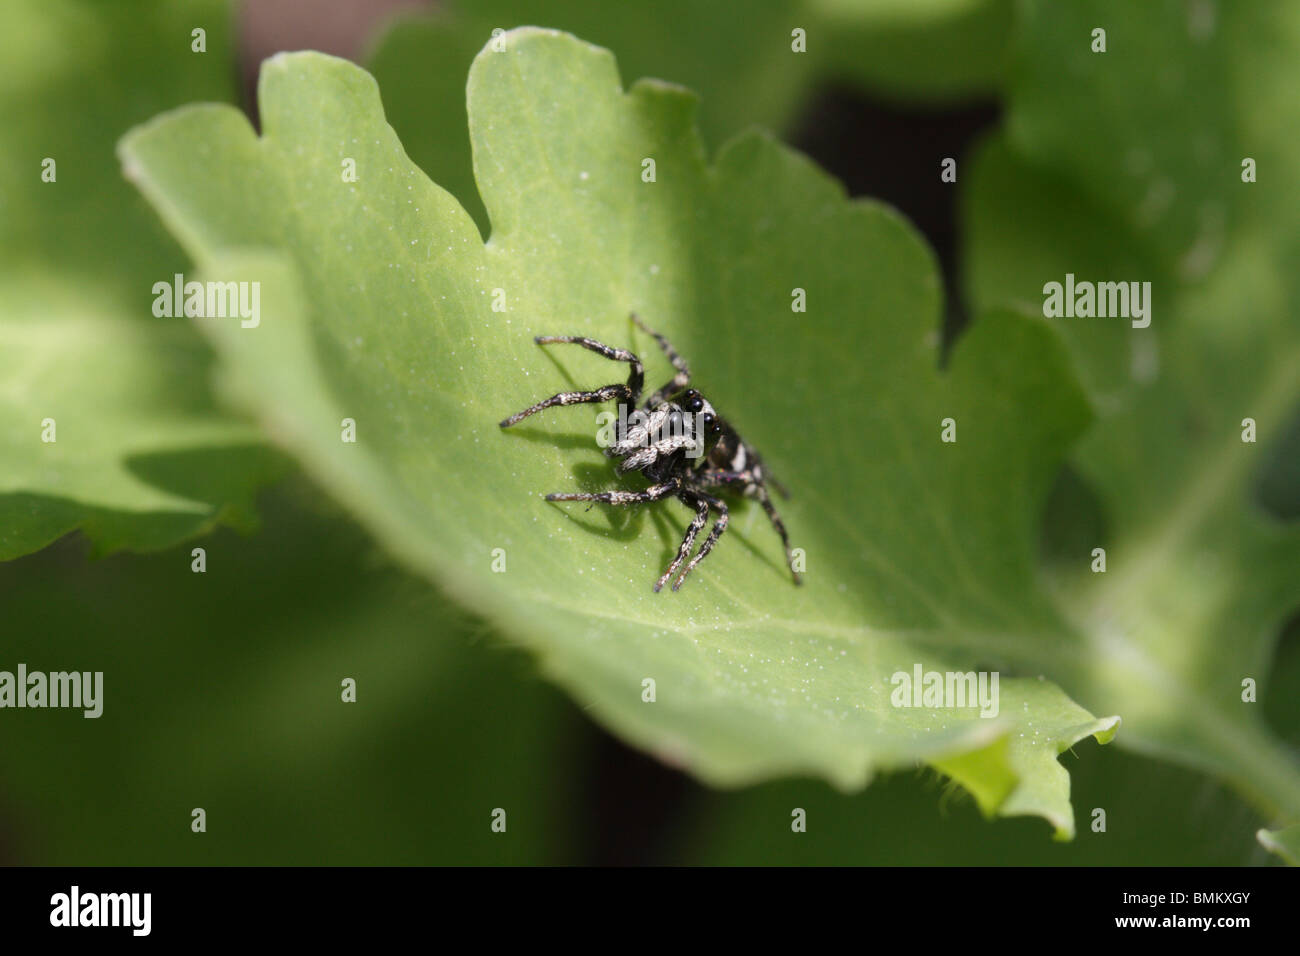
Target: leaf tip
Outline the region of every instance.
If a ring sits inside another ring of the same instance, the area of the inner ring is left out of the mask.
[[[1261,827],[1256,833],[1256,839],[1262,847],[1281,858],[1288,866],[1300,866],[1300,824],[1273,831]]]

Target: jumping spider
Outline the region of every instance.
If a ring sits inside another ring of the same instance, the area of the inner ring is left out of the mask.
[[[795,584],[801,583],[798,573],[794,572],[787,533],[767,491],[768,483],[786,498],[789,493],[765,471],[760,457],[689,383],[689,368],[664,337],[645,326],[635,314],[630,318],[656,341],[677,372],[671,380],[646,399],[637,416],[620,415],[613,443],[604,450],[607,456],[620,459],[616,472],[639,471],[653,484],[642,492],[613,490],[596,493],[558,493],[545,495],[547,501],[586,501],[620,505],[641,504],[674,496],[695,512],[676,556],[652,589],[657,593],[688,557],[696,538],[708,520],[710,509],[718,512],[718,518],[697,554],[691,559],[671,588],[676,591],[690,572],[708,555],[728,525],[728,507],[710,489],[729,489],[757,499],[781,537]],[[591,391],[561,392],[503,420],[499,425],[505,429],[548,407],[618,400],[622,406],[635,409],[644,385],[644,369],[636,354],[580,336],[537,336],[536,344],[574,343],[612,360],[630,363],[631,370],[626,384],[609,384]]]

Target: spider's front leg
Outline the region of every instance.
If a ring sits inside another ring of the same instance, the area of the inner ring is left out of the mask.
[[[546,501],[588,501],[594,503],[604,503],[616,505],[629,505],[656,501],[676,493],[680,488],[680,480],[674,479],[669,481],[654,485],[640,492],[614,490],[596,493],[553,493],[545,495]]]
[[[673,591],[679,590],[688,575],[710,552],[727,527],[729,518],[728,508],[722,500],[698,490],[693,489],[688,493],[704,506],[703,513],[697,512],[697,519],[701,526],[707,518],[708,508],[718,511],[718,518],[697,554],[692,559],[672,586]],[[693,523],[682,546],[687,550],[698,530]],[[665,579],[661,579],[655,590],[659,589]],[[680,562],[681,554],[674,566]]]
[[[648,410],[660,405],[670,396],[686,387],[690,380],[690,372],[686,363],[663,335],[647,327],[634,312],[630,318],[642,331],[654,338],[676,371],[674,377],[650,396],[643,405]]]
[[[534,341],[539,345],[559,343],[576,344],[612,360],[627,362],[632,366],[627,383],[606,385],[591,391],[560,392],[499,422],[501,428],[509,427],[530,416],[549,407],[588,403],[598,403],[616,399],[634,407],[644,386],[644,370],[639,358],[628,350],[615,348],[586,337],[576,336],[537,336]]]
[[[691,491],[683,490],[679,496],[682,502],[696,509],[696,513],[689,526],[679,548],[675,558],[653,587],[654,592],[659,592],[665,583],[669,580],[689,554],[699,532],[707,521],[710,508],[709,503]]]

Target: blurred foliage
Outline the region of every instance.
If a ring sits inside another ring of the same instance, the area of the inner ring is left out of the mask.
[[[1094,400],[1099,418],[1074,453],[1076,471],[1098,497],[1108,528],[1106,576],[1092,575],[1082,552],[1071,570],[1057,565],[1052,576],[1067,613],[1105,649],[1087,672],[1059,679],[1079,700],[1124,714],[1125,744],[1227,776],[1275,819],[1300,819],[1300,772],[1288,745],[1267,728],[1255,705],[1241,702],[1243,678],[1256,679],[1263,694],[1294,698],[1296,686],[1269,678],[1279,636],[1300,595],[1300,526],[1290,520],[1300,488],[1287,484],[1288,428],[1300,406],[1300,282],[1294,267],[1300,244],[1297,192],[1280,171],[1300,167],[1300,140],[1277,133],[1279,120],[1295,113],[1293,92],[1300,77],[1300,6],[1250,1],[1237,4],[1024,3],[1005,131],[986,141],[968,166],[964,211],[967,291],[975,308],[1017,304],[1038,309],[1048,280],[1150,280],[1151,328],[1135,329],[1124,319],[1055,319]],[[1243,182],[1244,157],[1259,163],[1258,182]],[[1105,27],[1107,52],[1093,53],[1091,33]],[[1257,422],[1257,443],[1241,441],[1245,417]],[[1262,487],[1273,513],[1259,508]]]
[[[1011,0],[661,0],[655,3],[604,3],[582,0],[448,0],[430,15],[400,17],[377,41],[366,65],[380,84],[386,116],[400,137],[405,151],[432,179],[458,199],[486,235],[487,221],[473,176],[465,110],[464,80],[472,61],[496,31],[530,24],[565,31],[616,53],[624,87],[643,77],[654,77],[684,86],[700,96],[699,121],[703,142],[712,150],[750,126],[784,131],[819,84],[838,81],[870,88],[881,96],[924,103],[960,101],[995,92],[1003,81],[1011,19]],[[804,30],[805,53],[794,52],[793,30]]]
[[[1279,856],[1292,866],[1300,866],[1300,824],[1277,831],[1260,830],[1258,834],[1259,842],[1266,848]]]
[[[260,435],[216,408],[206,390],[210,355],[185,320],[152,317],[153,284],[185,269],[186,260],[121,175],[112,149],[124,129],[166,108],[196,100],[230,100],[233,88],[228,13],[222,2],[98,4],[68,0],[20,0],[6,5],[0,39],[0,269],[0,470],[0,560],[26,554],[80,527],[101,551],[162,546],[221,523],[253,528],[252,492],[279,471],[275,458],[260,449]],[[191,29],[206,29],[207,53],[191,53]],[[54,419],[56,442],[42,442],[45,419]],[[53,182],[43,179],[46,159],[53,160]]]
[[[505,648],[424,584],[401,572],[311,488],[295,480],[260,502],[266,525],[254,539],[222,531],[206,539],[208,573],[191,574],[189,548],[86,562],[76,538],[0,569],[0,600],[15,639],[6,641],[7,658],[106,671],[104,716],[89,721],[76,712],[13,711],[0,726],[0,863],[151,864],[581,863],[591,859],[604,832],[589,789],[602,769],[584,721],[519,652]],[[721,863],[1205,865],[1262,862],[1264,851],[1251,843],[1257,819],[1221,788],[1194,774],[1105,748],[1089,747],[1085,760],[1066,754],[1082,826],[1073,843],[1052,843],[1041,820],[986,821],[967,797],[948,793],[932,774],[899,773],[852,797],[812,781],[794,780],[720,793],[695,786],[671,801],[673,817],[641,852],[648,863]],[[612,808],[622,833],[641,825],[635,806]],[[1107,834],[1090,833],[1087,815],[1097,806],[1107,809]],[[808,833],[790,833],[790,812],[797,806],[809,811]],[[342,676],[358,679],[358,703],[339,703]],[[190,811],[200,805],[208,811],[208,833],[190,832]],[[507,834],[490,833],[490,811],[507,809]],[[660,781],[642,773],[628,785],[652,790]]]
[[[87,563],[73,540],[1,569],[0,600],[5,610],[5,667],[104,671],[103,716],[88,720],[78,711],[6,710],[0,747],[7,825],[15,834],[11,862],[76,865],[207,864],[330,864],[573,861],[569,848],[581,843],[565,807],[573,787],[570,709],[517,652],[475,644],[484,631],[434,592],[393,569],[365,538],[297,482],[263,503],[266,528],[250,539],[223,532],[205,539],[207,572],[191,573],[189,549]],[[507,810],[507,834],[492,834],[489,815],[497,806]],[[190,813],[197,806],[207,812],[207,833],[192,833]],[[344,677],[357,681],[356,704],[340,702]]]

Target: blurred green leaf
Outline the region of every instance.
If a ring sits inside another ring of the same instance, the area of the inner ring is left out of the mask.
[[[782,128],[802,98],[816,58],[794,53],[790,42],[802,4],[786,0],[745,0],[742,6],[725,2],[701,4],[695,0],[660,0],[654,3],[594,3],[589,0],[477,0],[471,3],[453,2],[429,16],[399,18],[377,41],[367,64],[381,88],[387,118],[399,135],[405,151],[432,179],[458,199],[486,234],[487,220],[475,181],[466,126],[465,79],[474,58],[490,41],[494,33],[523,23],[563,30],[619,52],[625,84],[642,76],[657,76],[703,93],[699,121],[707,141],[720,142],[749,125]]]
[[[413,161],[464,205],[486,236],[487,219],[475,183],[466,128],[464,80],[473,59],[497,31],[524,23],[563,30],[618,52],[624,84],[643,76],[656,76],[692,89],[700,95],[699,125],[705,142],[720,143],[754,125],[781,131],[791,123],[798,108],[820,82],[850,83],[893,98],[947,101],[991,93],[1000,88],[1008,54],[1011,0],[738,0],[703,3],[693,0],[607,3],[588,0],[452,0],[430,15],[398,18],[377,40],[366,64],[379,83],[387,116]],[[804,30],[805,53],[792,50],[795,29]]]
[[[192,574],[188,548],[85,564],[74,549],[61,545],[0,568],[0,599],[5,609],[5,670],[22,661],[31,669],[103,671],[103,713],[94,720],[72,711],[7,710],[0,726],[0,780],[5,821],[14,828],[12,865],[386,865],[574,863],[581,836],[567,811],[573,768],[570,707],[519,654],[484,638],[483,629],[422,583],[397,571],[356,528],[316,506],[296,488],[265,501],[266,526],[254,539],[221,532],[205,540],[207,572]],[[491,813],[498,806],[507,811],[507,833],[492,833]],[[207,832],[191,832],[191,810],[206,810]],[[356,680],[356,703],[341,701],[341,681]]]
[[[153,318],[153,284],[183,270],[184,259],[120,175],[112,150],[121,131],[167,107],[197,99],[230,100],[233,75],[227,8],[223,2],[106,4],[68,0],[25,0],[7,6],[0,38],[0,112],[6,124],[0,143],[0,427],[0,561],[34,551],[77,527],[83,529],[98,551],[159,547],[221,522],[247,527],[252,523],[251,490],[279,471],[274,458],[257,448],[257,433],[214,408],[206,391],[210,353],[184,320]],[[207,53],[191,53],[191,29],[206,29]],[[55,442],[48,442],[46,419],[53,420]]]
[[[221,319],[204,324],[224,358],[226,394],[249,409],[395,552],[537,651],[544,670],[622,736],[713,783],[737,784],[792,771],[821,774],[842,788],[861,787],[876,768],[929,760],[963,783],[987,812],[1043,814],[1064,837],[1074,830],[1059,752],[1090,734],[1108,740],[1118,720],[1097,720],[1038,678],[1003,679],[999,720],[981,720],[973,711],[893,708],[890,676],[918,665],[937,672],[1011,660],[1023,640],[1049,661],[1069,640],[1035,583],[1036,514],[1065,448],[1089,418],[1057,343],[1040,324],[991,314],[960,343],[946,375],[937,370],[939,284],[930,253],[896,214],[876,204],[847,202],[840,188],[803,158],[756,134],[733,141],[709,167],[694,131],[693,97],[653,80],[623,92],[610,54],[551,31],[523,30],[506,35],[506,52],[484,51],[469,77],[469,113],[479,185],[494,227],[486,247],[463,209],[412,165],[383,119],[375,83],[358,68],[314,53],[277,57],[262,68],[260,140],[237,111],[204,106],[167,116],[127,136],[120,148],[127,170],[209,276],[262,282],[263,324],[253,331]],[[676,548],[684,525],[680,507],[592,513],[543,504],[542,491],[608,486],[616,479],[594,443],[595,408],[553,413],[503,435],[499,418],[569,384],[606,382],[608,364],[584,351],[538,351],[532,334],[572,332],[632,345],[628,311],[637,309],[693,359],[698,381],[795,490],[785,517],[808,560],[807,588],[792,587],[777,540],[756,508],[739,510],[723,543],[680,593],[653,594],[649,587]],[[941,419],[959,421],[960,441],[940,442]],[[808,289],[809,312],[791,313],[792,288]],[[356,421],[357,443],[340,441],[343,419]],[[656,158],[657,181],[642,182],[643,158]],[[657,702],[642,702],[643,679],[657,681]],[[506,554],[507,574],[491,573],[496,548]],[[358,182],[341,174],[354,159]]]
[[[1092,202],[1114,214],[1132,233],[1157,250],[1166,261],[1203,273],[1204,245],[1221,238],[1229,225],[1226,205],[1233,190],[1240,190],[1239,161],[1232,144],[1231,86],[1227,83],[1228,45],[1214,40],[1215,18],[1224,14],[1216,4],[1160,2],[1129,4],[1090,0],[1066,4],[1030,0],[1019,7],[1014,77],[1009,92],[1008,130],[1013,143],[1026,157],[1081,184]],[[1093,52],[1093,30],[1105,30],[1106,52]]]
[[[1300,866],[1300,825],[1294,825],[1278,831],[1270,831],[1262,829],[1256,834],[1261,845],[1284,860],[1288,864],[1294,866]]]
[[[1267,815],[1285,822],[1300,818],[1300,768],[1244,695],[1247,680],[1270,696],[1296,694],[1294,682],[1276,686],[1268,677],[1277,636],[1300,593],[1300,524],[1268,517],[1254,502],[1259,478],[1300,405],[1300,284],[1293,266],[1300,247],[1295,188],[1283,175],[1242,182],[1242,157],[1254,156],[1272,173],[1296,168],[1300,150],[1265,107],[1283,104],[1281,118],[1292,114],[1300,61],[1300,9],[1292,5],[1029,3],[1019,46],[1021,60],[1005,135],[987,142],[974,159],[965,201],[967,294],[977,310],[1013,304],[1041,312],[1047,281],[1150,281],[1151,327],[1135,328],[1123,318],[1048,319],[1060,329],[1099,415],[1074,457],[1079,473],[1098,494],[1108,525],[1106,574],[1092,574],[1087,550],[1052,572],[1061,607],[1096,650],[1071,673],[1050,672],[1072,695],[1093,709],[1124,714],[1124,744],[1228,778]],[[1091,28],[1107,28],[1107,53],[1090,53]],[[1257,442],[1242,441],[1246,418],[1256,422]]]
[[[1037,839],[1039,822],[1027,819],[1006,820],[989,827],[971,800],[928,772],[898,773],[877,780],[862,794],[845,795],[813,780],[782,780],[731,793],[708,793],[692,815],[693,824],[666,844],[663,861],[715,866],[793,865],[884,866],[1222,866],[1265,865],[1274,859],[1253,839],[1260,820],[1233,791],[1203,774],[1110,747],[1064,755],[1071,781],[1071,799],[1079,813],[1079,834],[1070,843]],[[806,811],[807,831],[794,834],[790,826],[794,807]]]
[[[1010,57],[1013,31],[1013,0],[945,0],[933,3],[866,0],[811,0],[810,9],[818,15],[817,43],[826,45],[825,58],[818,56],[815,66],[820,77],[850,84],[865,91],[918,104],[966,100],[1001,92]]]

